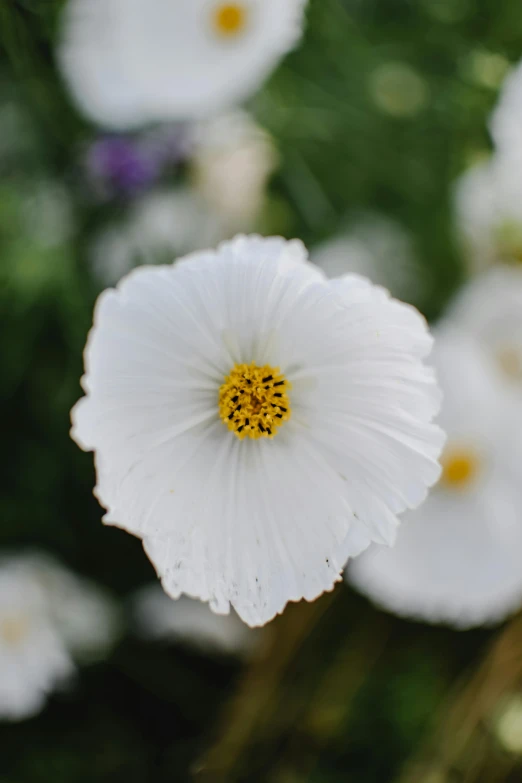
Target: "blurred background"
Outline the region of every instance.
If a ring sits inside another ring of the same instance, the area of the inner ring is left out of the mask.
[[[454,611],[432,612],[430,601],[380,600],[357,577],[358,592],[345,582],[314,603],[293,605],[264,629],[250,631],[234,616],[216,619],[205,606],[184,598],[174,603],[162,594],[139,540],[101,523],[102,511],[91,493],[95,482],[92,455],[82,453],[69,438],[69,410],[81,394],[82,354],[97,294],[137,264],[166,262],[244,231],[301,238],[328,276],[358,271],[420,309],[432,323],[449,320],[498,360],[507,376],[490,410],[495,431],[517,431],[522,406],[522,328],[522,283],[518,276],[522,250],[522,86],[517,94],[516,67],[522,55],[522,6],[510,0],[292,0],[303,28],[237,96],[197,111],[156,105],[127,119],[111,101],[104,65],[103,46],[117,50],[118,42],[100,40],[99,30],[120,30],[118,14],[133,13],[140,3],[3,0],[0,6],[0,390],[4,412],[0,507],[0,776],[2,783],[219,780],[333,783],[516,783],[522,780],[522,617],[522,546],[508,545],[497,556],[485,593],[468,613],[456,594]],[[178,70],[189,86],[193,67],[187,50],[175,58],[167,45],[166,73]],[[214,4],[223,15],[221,34],[234,33],[242,3]],[[517,437],[497,449],[517,469]],[[496,579],[509,572],[509,596],[495,599]],[[473,320],[488,293],[493,315],[477,325]],[[487,545],[467,564],[488,572]],[[148,52],[142,47],[131,54],[137,80]],[[142,0],[152,15],[165,12],[168,1]],[[454,465],[445,476],[458,485],[469,468]],[[522,508],[508,491],[511,513],[522,529]],[[500,521],[493,510],[486,523],[495,541]],[[100,28],[89,27],[88,13],[100,14]],[[172,15],[186,3],[170,0]],[[510,487],[522,484],[515,469]]]

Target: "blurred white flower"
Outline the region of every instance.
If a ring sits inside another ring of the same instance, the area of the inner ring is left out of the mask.
[[[345,232],[313,248],[311,252],[311,260],[321,268],[328,277],[335,277],[348,273],[356,273],[367,277],[373,282],[384,286],[395,296],[406,301],[411,301],[418,298],[422,292],[422,284],[410,235],[396,222],[378,214],[364,213],[350,221]]]
[[[499,265],[472,280],[461,291],[448,312],[448,317],[453,319],[460,328],[464,329],[478,339],[490,355],[518,395],[522,395],[522,268]]]
[[[121,629],[120,617],[114,602],[100,587],[70,572],[48,557],[40,554],[25,557],[24,562],[29,576],[36,581],[45,595],[49,614],[66,645],[76,658],[86,662],[104,658],[117,640]]]
[[[502,155],[522,163],[522,61],[509,74],[504,82],[496,107],[492,114],[490,121],[490,128],[496,151]]]
[[[522,177],[516,176],[518,168],[513,161],[501,156],[495,156],[489,160],[477,165],[463,173],[456,183],[454,196],[456,224],[467,260],[469,268],[473,271],[481,270],[488,265],[500,261],[511,263],[519,263],[522,259]]]
[[[171,262],[175,257],[214,245],[229,235],[221,220],[195,191],[184,187],[154,190],[135,202],[125,220],[105,228],[93,239],[90,250],[90,259],[95,276],[105,285],[113,285],[125,274],[138,264],[156,264],[162,262]]]
[[[47,597],[29,571],[23,560],[2,558],[0,562],[0,719],[19,720],[30,717],[41,710],[49,693],[72,674],[74,667],[64,641],[50,616]]]
[[[461,628],[498,621],[522,605],[522,534],[519,444],[522,434],[522,424],[512,409],[501,378],[489,357],[473,338],[446,325],[436,335],[434,359],[444,394],[441,423],[448,433],[448,440],[442,459],[443,473],[439,484],[421,508],[405,517],[394,548],[374,547],[347,567],[347,579],[377,603],[398,614],[433,622],[447,623]]]
[[[72,659],[93,660],[104,656],[116,640],[120,629],[118,616],[114,603],[97,587],[69,572],[47,556],[39,554],[29,554],[21,556],[1,557],[0,562],[0,718],[19,720],[35,714],[42,708],[49,693],[69,678],[76,671]]]
[[[244,654],[250,651],[258,637],[257,633],[242,622],[233,610],[227,615],[218,615],[211,611],[208,604],[182,595],[176,602],[166,594],[157,583],[139,590],[133,599],[134,611],[138,631],[146,638],[175,640],[204,650],[217,651],[232,654]]]
[[[95,0],[69,0],[64,13],[57,57],[64,77],[78,105],[90,119],[106,127],[124,129],[150,122],[201,117],[243,100],[258,89],[283,56],[296,44],[301,35],[306,0],[239,0],[232,2],[217,0]]]
[[[193,141],[192,172],[193,181],[197,190],[232,233],[250,230],[254,227],[264,204],[267,181],[277,165],[277,156],[274,144],[269,134],[257,125],[246,113],[237,111],[200,124],[196,128]]]
[[[439,392],[432,371],[422,363],[433,343],[421,315],[356,275],[329,282],[311,263],[301,242],[241,236],[213,251],[197,253],[173,265],[138,269],[99,297],[85,354],[84,398],[74,407],[72,435],[82,448],[96,451],[97,497],[107,511],[103,519],[141,537],[168,594],[177,599],[182,593],[208,601],[216,613],[227,614],[231,604],[248,625],[264,625],[291,600],[313,599],[334,585],[347,558],[360,553],[371,541],[392,542],[401,512],[421,503],[441,472],[437,459],[444,439],[441,430],[430,422],[439,408]]]

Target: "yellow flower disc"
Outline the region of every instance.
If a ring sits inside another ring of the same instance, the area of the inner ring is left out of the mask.
[[[459,450],[451,450],[441,458],[441,462],[443,469],[441,481],[447,488],[462,489],[467,488],[473,481],[477,474],[479,467],[479,460],[476,454],[471,450],[461,449]]]
[[[258,367],[255,363],[235,365],[219,390],[219,414],[221,419],[240,440],[246,437],[253,439],[263,438],[273,438],[280,426],[290,418],[291,412],[288,392],[292,386],[278,370],[269,366]]]
[[[236,35],[243,31],[246,25],[247,15],[246,9],[242,3],[227,3],[218,5],[214,12],[214,25],[219,34],[225,37],[231,37]]]

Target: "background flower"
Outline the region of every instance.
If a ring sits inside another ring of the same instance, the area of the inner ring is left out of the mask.
[[[478,339],[520,400],[522,389],[522,268],[498,265],[470,282],[463,288],[451,307],[448,314],[458,325]]]
[[[80,108],[92,120],[106,127],[117,128],[135,127],[148,122],[198,117],[242,100],[259,87],[279,61],[296,43],[300,37],[306,0],[241,0],[232,4],[214,0],[151,0],[145,5],[139,0],[70,0],[65,9],[58,59],[64,78]]]
[[[334,277],[351,272],[366,276],[373,282],[384,286],[395,296],[406,301],[418,300],[421,287],[420,273],[416,262],[411,237],[397,223],[380,215],[363,213],[349,221],[345,231],[313,249],[311,253],[311,260],[315,263],[330,277]]]
[[[518,557],[522,546],[522,525],[520,517],[520,462],[517,457],[521,434],[520,421],[495,366],[472,339],[448,326],[441,326],[436,334],[434,359],[444,394],[444,404],[440,419],[449,436],[442,457],[443,472],[439,484],[422,507],[406,517],[393,549],[376,547],[349,566],[346,576],[355,586],[382,606],[405,616],[464,627],[499,621],[522,605],[522,576]]]
[[[224,653],[241,655],[249,652],[257,639],[257,634],[246,626],[233,611],[224,617],[214,614],[207,605],[197,600],[183,597],[174,602],[156,583],[141,589],[133,598],[133,606],[137,629],[145,637],[157,640],[169,640],[176,641],[205,650],[214,650]]]

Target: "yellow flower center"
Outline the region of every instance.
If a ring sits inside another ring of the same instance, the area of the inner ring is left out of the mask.
[[[28,630],[28,620],[24,617],[9,616],[0,620],[0,640],[9,645],[15,645],[22,641]]]
[[[476,477],[480,464],[477,454],[470,449],[461,448],[463,449],[451,449],[446,452],[441,459],[441,463],[443,470],[441,479],[441,483],[449,488],[456,489],[464,489],[468,487]]]
[[[280,426],[290,418],[291,412],[288,392],[292,386],[278,370],[269,366],[258,367],[255,363],[235,365],[219,389],[219,414],[221,419],[240,440],[246,437],[253,439],[263,438],[273,438]]]
[[[232,37],[237,35],[243,31],[246,25],[247,19],[247,12],[243,3],[224,3],[218,5],[214,11],[214,26],[218,33],[225,37]]]
[[[522,381],[522,356],[515,346],[507,344],[500,347],[497,351],[497,360],[503,373],[512,380]]]

